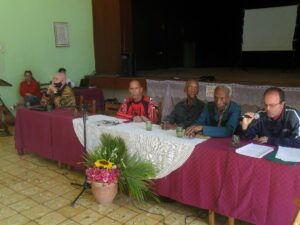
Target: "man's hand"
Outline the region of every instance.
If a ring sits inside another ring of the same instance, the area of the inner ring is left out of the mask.
[[[264,144],[268,142],[268,137],[267,136],[263,136],[263,137],[253,139],[256,141],[261,144]]]
[[[171,124],[167,121],[163,121],[161,124],[161,128],[165,130],[174,129],[176,129],[177,125],[175,124]]]
[[[47,93],[48,94],[54,93],[54,95],[57,91],[56,87],[52,84],[48,86]]]
[[[25,93],[25,96],[34,96],[30,93]]]
[[[250,118],[244,117],[240,124],[242,128],[242,130],[247,130],[247,129],[250,124],[254,119],[254,114],[256,114],[252,112],[248,112],[244,114]]]
[[[193,125],[189,127],[185,130],[185,136],[192,137],[194,137],[196,134],[197,133],[203,130],[203,127],[199,125]]]

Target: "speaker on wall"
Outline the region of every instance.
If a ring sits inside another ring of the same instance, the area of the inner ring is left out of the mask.
[[[123,52],[125,53],[121,53],[121,75],[124,76],[135,76],[135,55],[133,53],[129,52]]]

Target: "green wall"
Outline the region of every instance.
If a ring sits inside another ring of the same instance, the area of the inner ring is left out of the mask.
[[[42,83],[49,82],[59,67],[66,67],[69,78],[77,84],[84,75],[92,73],[95,69],[92,17],[92,5],[91,0],[0,0],[0,78],[12,83],[13,87],[0,87],[0,95],[8,107],[19,99],[18,88],[20,82],[23,78],[23,72],[28,69],[32,71],[35,78]],[[55,40],[53,22],[68,22],[70,47],[55,47]]]

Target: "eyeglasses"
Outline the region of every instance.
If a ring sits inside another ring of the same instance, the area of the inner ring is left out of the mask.
[[[267,108],[273,108],[277,106],[278,105],[282,104],[281,101],[280,103],[274,104],[264,104],[264,107]]]

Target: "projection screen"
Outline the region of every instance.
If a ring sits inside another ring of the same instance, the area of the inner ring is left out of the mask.
[[[291,6],[274,7],[270,8],[254,9],[245,10],[244,22],[243,31],[243,38],[242,51],[289,51],[293,50],[293,38],[296,26],[297,10],[298,5],[293,5]]]

